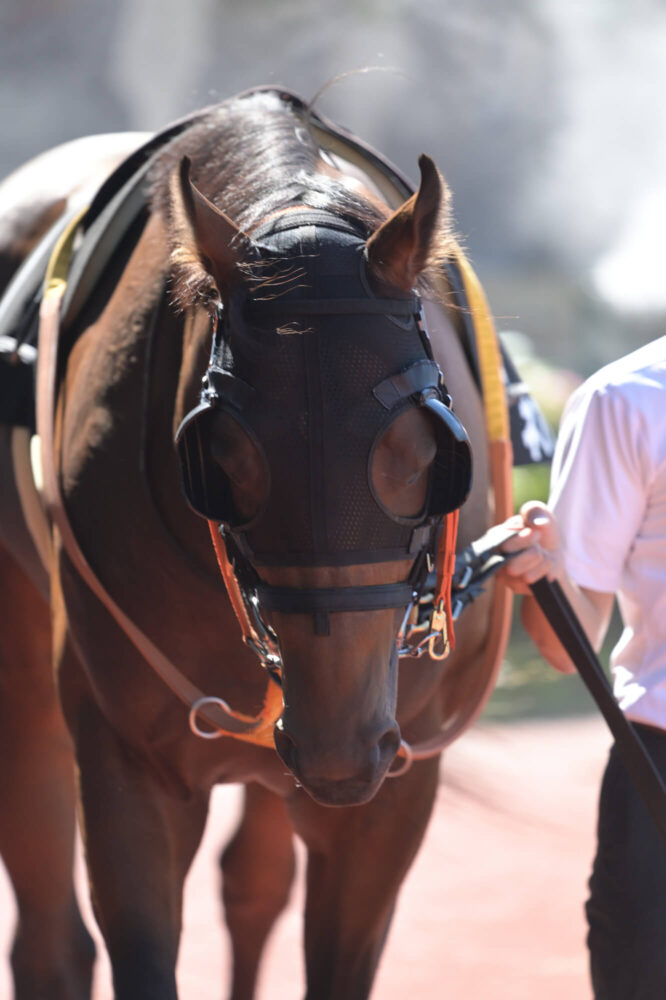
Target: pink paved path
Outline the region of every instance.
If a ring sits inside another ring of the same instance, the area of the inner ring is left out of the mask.
[[[373,994],[373,1000],[404,1000],[412,997],[454,1000],[591,1000],[586,969],[582,904],[592,848],[596,791],[610,738],[601,720],[594,718],[567,721],[478,726],[447,752],[438,803],[422,850],[405,884]],[[235,788],[217,789],[205,839],[189,878],[179,976],[182,1000],[223,1000],[228,965],[227,946],[220,929],[215,856],[232,824],[238,798]],[[271,940],[257,1000],[296,1000],[304,994],[300,950],[301,881]],[[0,868],[0,954],[6,956],[14,912],[4,873]],[[112,1000],[107,964],[99,960],[94,1000]],[[5,959],[0,964],[0,1000],[12,997]]]

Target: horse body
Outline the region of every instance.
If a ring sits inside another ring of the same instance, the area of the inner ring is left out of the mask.
[[[489,598],[485,594],[458,627],[456,651],[443,663],[424,658],[398,667],[395,638],[405,608],[333,612],[327,634],[317,634],[310,613],[273,612],[269,619],[281,642],[285,710],[276,729],[276,750],[229,738],[200,740],[187,728],[186,711],[86,585],[56,533],[50,575],[53,652],[60,696],[80,773],[79,794],[95,912],[109,950],[118,1000],[177,997],[175,975],[183,881],[203,832],[211,787],[220,781],[246,784],[245,809],[235,836],[223,854],[224,898],[234,957],[232,999],[250,1000],[263,944],[289,893],[294,867],[293,832],[308,848],[305,948],[308,1000],[367,998],[399,888],[424,833],[436,794],[438,758],[420,760],[397,779],[385,780],[402,737],[412,742],[437,733],[454,711],[446,680],[472,675],[488,632]],[[104,586],[136,623],[202,691],[218,694],[248,716],[260,711],[267,675],[243,640],[220,576],[205,522],[188,508],[181,487],[173,433],[195,405],[210,352],[211,322],[207,299],[219,293],[226,303],[246,278],[253,231],[270,219],[304,208],[348,214],[376,234],[367,241],[376,294],[406,294],[421,276],[438,235],[438,208],[422,207],[440,180],[424,178],[419,195],[393,215],[372,190],[342,173],[311,144],[303,118],[280,96],[262,94],[231,101],[157,155],[148,223],[128,236],[78,320],[61,383],[56,419],[57,459],[64,503],[79,543]],[[445,373],[475,453],[475,480],[460,519],[460,544],[480,535],[489,522],[489,490],[482,408],[450,319],[440,302],[426,304],[435,358]],[[369,587],[405,580],[411,560],[402,558],[381,562],[260,566],[261,577],[269,586],[294,588]],[[425,478],[406,461],[401,434],[411,432],[432,461],[430,424],[415,410],[377,459],[401,485],[395,500],[411,516],[423,506]],[[245,440],[223,437],[221,461],[239,509],[258,507],[263,468]],[[43,640],[37,650],[4,651],[3,659],[21,655],[46,676],[47,624],[42,603]],[[87,991],[86,973],[41,996],[79,1000]],[[57,787],[68,788],[66,747]],[[36,995],[17,978],[17,1000]],[[26,622],[34,594],[14,618]],[[194,185],[178,166],[189,157]],[[167,291],[175,260],[179,283]],[[71,889],[61,891],[71,910]]]

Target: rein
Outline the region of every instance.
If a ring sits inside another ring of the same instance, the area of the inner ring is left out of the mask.
[[[558,582],[543,578],[530,586],[532,594],[575,665],[580,676],[596,703],[616,741],[616,745],[625,766],[666,847],[666,789],[661,777],[632,724],[618,705],[599,661],[568,599]]]
[[[544,578],[530,585],[531,593],[576,667],[578,673],[608,725],[624,764],[666,847],[666,788],[661,776],[632,723],[618,705],[601,664],[569,600],[558,582]],[[518,553],[504,553],[500,551],[502,544],[515,534],[498,525],[487,532],[482,538],[471,544],[457,557],[453,583],[455,599],[453,617],[457,618],[461,610],[483,590],[483,583]]]

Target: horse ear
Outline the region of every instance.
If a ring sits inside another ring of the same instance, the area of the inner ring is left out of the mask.
[[[371,272],[382,281],[407,291],[412,289],[419,275],[431,260],[442,254],[441,242],[447,235],[447,230],[442,228],[443,209],[448,209],[449,193],[445,182],[431,158],[423,154],[418,158],[421,177],[418,191],[395,212],[370,238],[367,243],[368,260]]]
[[[253,242],[236,224],[201,193],[190,179],[190,161],[188,157],[183,157],[176,177],[172,183],[172,209],[176,209],[175,215],[180,215],[179,238],[189,235],[196,245],[188,249],[198,251],[199,256],[205,258],[204,263],[221,293],[230,291],[240,280],[239,265],[252,255]],[[187,221],[189,233],[183,233],[183,213]],[[182,206],[182,215],[177,209]]]

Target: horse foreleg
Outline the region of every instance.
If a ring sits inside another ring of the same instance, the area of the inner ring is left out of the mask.
[[[94,909],[109,953],[116,1000],[177,1000],[175,969],[182,922],[183,882],[203,833],[207,812],[208,796],[201,792],[182,799],[164,788],[143,757],[126,746],[93,703],[85,701],[78,706],[74,728],[80,773],[80,791],[86,852]]]
[[[73,888],[72,869],[75,822],[74,762],[71,744],[59,706],[51,668],[49,609],[13,559],[0,547],[0,850],[16,896],[18,919],[11,957],[16,1000],[85,1000],[90,994],[94,947],[80,915]]]
[[[437,784],[437,758],[415,764],[409,772],[395,779],[387,779],[375,798],[368,804],[351,808],[327,809],[317,805],[303,793],[290,803],[295,829],[308,845],[307,896],[305,922],[305,941],[307,984],[306,1000],[365,1000],[369,995],[401,884],[421,842],[433,805]]]
[[[222,854],[220,860],[223,877],[223,895],[227,924],[232,942],[233,974],[230,1000],[251,1000],[254,994],[259,962],[268,936],[279,914],[287,904],[295,869],[292,826],[283,800],[260,785],[252,784],[245,787],[244,809],[237,830]]]

